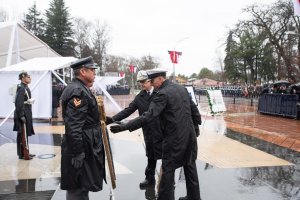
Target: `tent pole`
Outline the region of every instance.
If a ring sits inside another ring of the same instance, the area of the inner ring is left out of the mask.
[[[54,70],[51,70],[52,74],[57,78],[66,86],[67,86],[66,82],[60,78]]]
[[[19,40],[19,33],[18,28],[16,28],[15,33],[15,39],[16,53],[16,63],[20,63],[20,48],[19,45],[20,47]]]
[[[63,68],[63,80],[65,83],[65,68]]]
[[[41,80],[45,77],[48,72],[47,70],[38,80],[32,88],[31,86],[31,91],[35,91],[34,90]],[[5,119],[1,122],[0,127],[3,125],[12,114],[14,112],[15,108],[14,108]]]
[[[7,119],[11,116],[15,109],[13,109],[7,116],[0,124],[0,128],[7,120]]]
[[[12,30],[11,35],[9,46],[8,52],[7,56],[8,54],[6,61],[6,67],[10,66],[11,65],[12,55],[13,46],[15,38],[15,32],[17,31],[15,31],[17,24],[16,22],[13,26]]]
[[[115,106],[118,110],[119,111],[123,110],[122,109],[118,104],[107,91],[106,88],[104,88],[102,84],[101,84],[96,81],[93,83],[95,83],[100,87],[103,92]]]

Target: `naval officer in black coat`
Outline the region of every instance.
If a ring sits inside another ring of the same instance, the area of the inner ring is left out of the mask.
[[[161,159],[162,153],[162,132],[160,122],[158,117],[149,123],[144,125],[142,128],[143,132],[146,151],[146,155],[148,159],[147,165],[145,171],[145,180],[140,183],[140,188],[143,189],[147,187],[155,185],[155,172],[157,160]],[[151,80],[149,79],[146,71],[142,70],[138,72],[137,79],[142,89],[137,95],[134,99],[129,105],[129,106],[112,117],[107,117],[107,125],[115,121],[121,121],[129,116],[137,110],[140,116],[141,115],[148,110],[150,103],[158,91],[151,85]]]
[[[148,77],[154,87],[159,90],[151,102],[148,110],[142,115],[132,120],[125,124],[114,125],[110,128],[113,133],[120,132],[126,130],[133,131],[149,123],[153,120],[159,117],[162,125],[163,134],[162,155],[162,175],[158,193],[158,200],[174,200],[174,175],[175,169],[183,166],[186,179],[187,196],[179,199],[194,200],[200,200],[200,190],[196,166],[197,150],[197,143],[195,127],[201,124],[201,117],[198,109],[190,97],[185,87],[174,83],[166,79],[166,71],[153,69],[153,70],[148,71]]]
[[[102,135],[100,121],[100,117],[96,100],[89,88],[93,85],[95,77],[95,69],[97,68],[94,64],[92,57],[86,57],[75,62],[70,66],[74,71],[75,78],[72,81],[65,89],[61,97],[62,103],[62,112],[65,125],[65,134],[61,146],[61,190],[67,190],[66,197],[67,200],[89,200],[88,193],[90,191],[96,192],[102,190],[103,184],[103,180],[105,180],[105,155],[102,140]]]

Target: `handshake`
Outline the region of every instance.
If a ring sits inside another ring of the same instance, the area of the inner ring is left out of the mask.
[[[114,121],[112,117],[108,117],[107,115],[105,123],[107,124],[105,125],[108,125],[112,123],[116,123],[116,125],[112,125],[110,128],[110,130],[112,133],[116,133],[121,132],[127,130],[126,125],[126,124],[119,121]]]

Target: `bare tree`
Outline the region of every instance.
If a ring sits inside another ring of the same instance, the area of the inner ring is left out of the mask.
[[[90,35],[89,35],[92,23],[87,21],[83,18],[75,18],[73,23],[74,39],[75,43],[77,44],[75,48],[76,54],[76,56],[81,58],[84,57],[92,55],[92,51],[90,47],[91,42],[90,39]]]
[[[126,72],[126,67],[128,64],[128,60],[127,62],[125,58],[119,56],[109,55],[106,58],[104,66],[106,72],[119,72],[121,71]]]
[[[255,5],[249,7],[244,10],[252,15],[253,19],[248,22],[258,27],[262,27],[267,34],[270,42],[275,48],[278,54],[283,60],[285,64],[288,78],[292,76],[292,60],[290,56],[290,48],[286,48],[287,40],[286,33],[291,23],[292,15],[293,15],[291,2],[284,1],[280,0],[271,6],[267,6]]]
[[[93,57],[96,63],[98,63],[98,64],[100,68],[100,72],[101,70],[103,75],[103,62],[105,61],[105,57],[107,53],[107,49],[110,42],[109,32],[110,30],[109,26],[105,23],[102,23],[98,20],[96,20],[95,24],[93,27],[93,33],[91,37],[92,39],[94,53]]]
[[[141,57],[140,62],[140,68],[144,70],[152,69],[155,68],[159,67],[159,62],[157,58],[150,56],[152,55],[149,55]]]
[[[3,22],[8,21],[9,17],[7,11],[2,8],[0,8],[0,22]]]

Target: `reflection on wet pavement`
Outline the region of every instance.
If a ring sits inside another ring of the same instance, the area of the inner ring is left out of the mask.
[[[197,165],[202,200],[256,200],[260,199],[269,200],[300,199],[300,153],[288,148],[297,146],[300,125],[299,121],[257,114],[255,105],[251,106],[248,100],[237,100],[235,105],[230,97],[225,100],[228,111],[222,115],[213,117],[209,114],[206,97],[202,97],[199,106],[202,116],[203,124],[200,128],[201,134],[198,139],[199,151]],[[30,161],[17,160],[15,143],[16,133],[12,132],[12,119],[0,127],[0,151],[2,155],[0,159],[0,199],[47,199],[58,200],[65,199],[65,191],[59,190],[60,174],[60,146],[62,135],[64,131],[63,123],[58,119],[50,123],[43,121],[35,122],[36,135],[29,138],[30,149],[37,157]],[[143,138],[140,130],[131,133],[127,132],[111,135],[111,144],[114,158],[117,177],[117,187],[113,192],[114,200],[154,200],[157,192],[157,187],[140,190],[139,183],[143,180],[146,163],[145,151],[142,143]],[[175,174],[175,199],[186,195],[184,174],[179,168]],[[110,186],[105,184],[102,192],[90,193],[90,199],[105,200],[111,199]],[[115,100],[124,108],[130,102],[133,97],[116,96]],[[118,112],[107,103],[106,109],[109,116]],[[55,154],[54,158],[40,159],[38,155]],[[281,144],[286,144],[290,141],[283,137],[290,137],[294,142],[289,146]],[[158,161],[156,177],[159,175],[161,162]],[[289,125],[282,128],[282,122]],[[138,116],[136,112],[132,117]],[[281,139],[281,143],[277,145]]]

